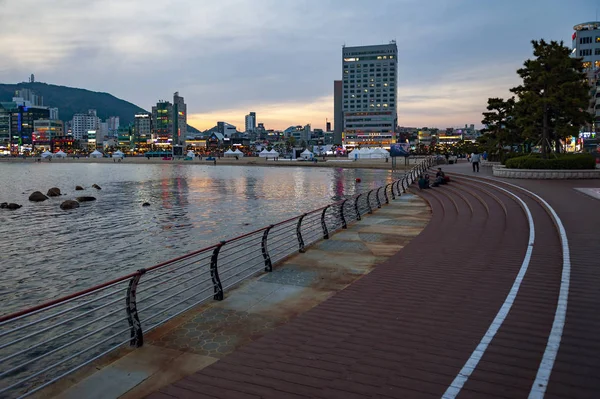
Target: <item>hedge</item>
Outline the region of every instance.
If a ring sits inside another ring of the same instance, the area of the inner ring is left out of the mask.
[[[555,170],[564,169],[595,169],[595,158],[590,154],[561,154],[557,156],[550,154],[548,159],[543,159],[538,156],[524,156],[508,159],[505,164],[506,168],[515,169],[551,169]]]

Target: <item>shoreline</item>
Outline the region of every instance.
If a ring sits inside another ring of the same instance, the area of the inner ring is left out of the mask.
[[[237,160],[234,158],[223,158],[217,159],[216,166],[222,165],[235,166],[290,167],[318,167],[364,169],[371,169],[392,170],[392,163],[391,159],[386,162],[385,159],[360,159],[355,161],[345,158],[326,158],[326,160],[319,159],[317,163],[309,161],[281,160],[275,161],[257,157],[245,157]],[[167,164],[190,165],[206,165],[213,166],[215,162],[197,159],[185,161],[183,159],[171,160],[164,160],[158,157],[149,159],[145,157],[126,157],[120,162],[115,162],[115,158],[59,158],[37,162],[38,157],[22,158],[0,157],[0,163],[53,163],[65,164],[98,163],[133,164]],[[395,170],[402,170],[410,168],[417,162],[419,158],[409,158],[409,164],[406,166],[404,158],[398,158]]]

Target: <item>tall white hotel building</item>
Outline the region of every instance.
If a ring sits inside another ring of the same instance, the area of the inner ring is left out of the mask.
[[[342,53],[342,95],[343,127],[342,140],[345,145],[371,147],[382,146],[387,147],[395,141],[395,130],[397,123],[397,45],[393,40],[390,44],[352,47],[343,46]]]

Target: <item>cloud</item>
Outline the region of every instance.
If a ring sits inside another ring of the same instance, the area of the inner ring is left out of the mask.
[[[279,128],[312,122],[314,127],[323,127],[325,118],[333,119],[333,81],[341,76],[341,45],[379,44],[396,39],[399,51],[399,123],[414,125],[478,123],[487,98],[493,95],[504,96],[509,87],[514,86],[514,72],[531,53],[530,40],[536,38],[569,40],[572,25],[589,19],[587,11],[595,6],[591,0],[584,0],[575,8],[563,0],[544,0],[489,2],[477,0],[430,0],[426,4],[419,0],[381,0],[369,3],[362,0],[312,0],[290,1],[266,0],[171,0],[18,0],[3,3],[0,19],[0,82],[23,81],[32,72],[41,81],[108,92],[148,109],[159,99],[169,98],[177,90],[183,95],[199,127],[211,127],[219,120],[226,120],[240,126],[248,110],[256,111],[268,127]]]

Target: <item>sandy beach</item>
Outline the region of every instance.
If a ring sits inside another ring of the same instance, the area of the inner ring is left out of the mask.
[[[246,157],[238,159],[221,157],[216,160],[216,166],[222,165],[245,166],[302,167],[356,168],[392,170],[392,159],[390,158],[387,163],[385,159],[360,159],[355,161],[342,157],[326,157],[324,161],[321,157],[316,163],[310,161],[290,160],[280,159],[276,161],[269,159],[254,157]],[[164,160],[158,157],[149,159],[145,157],[126,157],[120,163],[149,164],[157,164],[214,165],[214,161],[206,161],[206,158],[190,160],[177,159],[171,160]],[[83,157],[77,158],[68,157],[66,158],[42,159],[41,163],[70,163],[74,164],[81,163],[119,163],[119,160],[112,158],[87,158]],[[21,158],[7,157],[0,157],[0,163],[34,163],[38,162],[38,157]],[[405,158],[398,158],[395,169],[400,170],[407,169],[415,165],[421,157],[411,157],[409,160],[409,165],[405,165]]]

